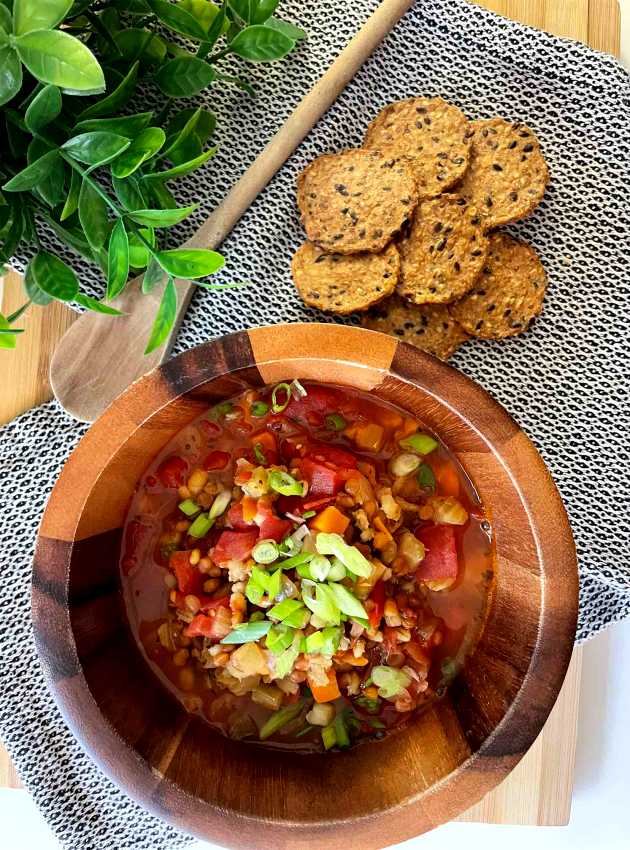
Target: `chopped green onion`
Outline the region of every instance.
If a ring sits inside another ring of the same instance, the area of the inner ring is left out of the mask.
[[[415,471],[420,466],[421,461],[416,453],[408,452],[404,452],[395,456],[390,460],[389,467],[389,471],[396,477],[405,477]]]
[[[260,621],[264,620],[265,616],[263,611],[257,611],[253,613],[249,619],[249,622],[253,622]]]
[[[217,494],[211,506],[209,513],[209,518],[214,520],[224,513],[231,501],[232,495],[229,490],[223,490]]]
[[[246,598],[253,604],[256,605],[261,601],[267,589],[268,583],[268,577],[266,573],[259,568],[254,566],[247,584],[245,591]]]
[[[338,413],[333,413],[325,416],[325,425],[328,430],[337,431],[341,431],[345,429],[347,424],[346,421],[342,415]]]
[[[273,601],[280,595],[283,578],[283,574],[282,569],[278,569],[269,576],[267,587],[267,594],[270,601]]]
[[[320,584],[308,584],[303,580],[302,587],[302,595],[304,603],[323,624],[328,625],[340,625],[340,611],[330,590],[326,585]]]
[[[337,738],[334,724],[322,728],[321,733],[322,741],[325,749],[328,750],[334,747],[337,743]]]
[[[198,513],[201,509],[195,501],[191,499],[187,499],[178,504],[178,508],[187,516],[193,516]]]
[[[338,713],[333,723],[335,731],[337,744],[340,748],[344,748],[350,746],[350,740],[347,728],[342,715]]]
[[[302,737],[310,732],[316,728],[315,726],[308,724],[306,726],[297,733],[296,733],[294,737],[298,738]]]
[[[269,405],[265,402],[259,400],[254,402],[251,406],[250,411],[252,416],[257,417],[264,417],[268,413],[269,409]]]
[[[210,530],[214,524],[215,519],[210,517],[208,514],[202,513],[194,520],[187,533],[191,536],[197,538],[203,538]]]
[[[272,392],[271,400],[272,402],[272,413],[279,413],[285,410],[291,399],[291,387],[286,381],[275,386]],[[286,398],[284,402],[279,402],[278,395],[284,393]]]
[[[320,631],[317,631],[307,636],[304,643],[304,651],[308,654],[320,654],[328,656],[334,655],[339,646],[342,632],[340,627],[328,627]]]
[[[381,703],[379,699],[371,699],[364,696],[359,697],[355,698],[354,702],[365,711],[369,714],[376,714],[379,712]]]
[[[337,582],[346,578],[347,572],[345,567],[338,557],[333,557],[330,569],[327,576],[328,581],[333,581]]]
[[[346,543],[340,535],[335,533],[329,533],[319,532],[316,538],[316,548],[318,553],[324,555],[334,555],[342,562],[346,569],[355,575],[367,578],[372,574],[372,567],[370,563],[361,553],[357,548]]]
[[[267,465],[267,459],[262,446],[260,443],[256,443],[253,450],[255,459],[259,464],[263,465]]]
[[[411,683],[411,677],[403,671],[399,669],[382,665],[373,668],[371,672],[371,677],[374,683],[378,688],[378,695],[386,699],[395,697]]]
[[[302,519],[306,520],[315,516],[317,512],[314,510],[309,510],[302,514]]]
[[[278,546],[274,540],[268,539],[264,539],[256,543],[252,550],[252,556],[255,561],[260,564],[269,564],[278,559]]]
[[[351,617],[368,618],[367,612],[361,602],[343,585],[329,582],[328,587],[332,593],[336,604],[341,612]]]
[[[276,656],[292,645],[294,637],[294,631],[286,625],[282,624],[272,626],[267,635],[266,640],[266,648]]]
[[[305,482],[298,481],[287,473],[279,470],[272,470],[268,476],[268,483],[272,490],[286,496],[296,495],[301,496],[305,496]]]
[[[381,721],[377,718],[372,717],[368,719],[368,722],[372,728],[377,729],[385,729],[386,725]]]
[[[324,555],[315,555],[309,563],[309,570],[315,581],[325,581],[331,569],[331,563]]]
[[[270,621],[264,620],[262,621],[252,621],[239,625],[226,636],[219,641],[224,644],[240,644],[257,641],[268,633],[272,625]]]
[[[260,740],[265,740],[299,715],[303,708],[303,703],[299,702],[292,705],[286,706],[273,714],[265,723],[260,730],[259,735]]]
[[[295,399],[307,396],[307,392],[306,390],[297,378],[291,382],[290,389],[291,393]]]
[[[297,565],[296,569],[297,573],[301,578],[310,580],[315,581],[315,576],[311,573],[309,563],[305,562]]]
[[[310,613],[306,607],[304,607],[294,611],[294,612],[283,619],[281,624],[297,629],[301,629],[305,628],[309,621],[310,617]]]
[[[230,402],[223,402],[216,405],[211,409],[210,414],[211,418],[215,419],[215,420],[220,418],[233,410],[233,404]]]
[[[314,557],[313,553],[299,553],[281,562],[282,569],[286,569],[297,568],[299,573],[299,567],[309,562]]]
[[[279,621],[283,621],[285,618],[304,607],[302,602],[296,599],[286,599],[276,605],[268,612],[268,616],[273,620]]]
[[[437,448],[439,444],[432,436],[424,433],[418,432],[407,437],[399,441],[400,448],[408,449],[419,454],[424,455],[429,454]]]
[[[433,492],[436,488],[436,480],[432,469],[428,464],[424,463],[419,467],[417,474],[418,485]]]
[[[276,659],[274,672],[277,677],[282,678],[290,674],[297,659],[300,653],[301,636],[296,633],[297,641],[295,637],[292,646],[284,650]]]

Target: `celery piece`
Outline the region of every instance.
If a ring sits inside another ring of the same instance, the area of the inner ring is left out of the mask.
[[[191,536],[197,538],[203,538],[211,529],[215,522],[214,518],[210,518],[208,514],[200,514],[193,522],[189,528],[187,533]]]
[[[187,516],[191,517],[198,513],[201,509],[195,501],[191,499],[187,499],[178,504],[179,510],[183,512]]]
[[[334,724],[322,728],[321,733],[322,741],[326,750],[328,750],[335,746],[337,742],[336,732]]]
[[[350,746],[350,740],[347,728],[342,715],[338,714],[335,718],[333,724],[335,732],[337,744],[340,748],[344,748]]]
[[[259,731],[259,739],[264,740],[268,738],[300,714],[303,708],[303,702],[298,703],[286,706],[273,714],[265,723]]]

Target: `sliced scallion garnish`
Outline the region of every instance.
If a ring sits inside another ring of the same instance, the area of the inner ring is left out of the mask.
[[[407,437],[399,441],[399,446],[404,449],[407,449],[422,455],[426,455],[435,450],[438,446],[437,440],[428,434],[418,432]]]
[[[290,389],[291,393],[294,398],[299,398],[307,396],[307,392],[306,390],[297,378],[291,382]]]
[[[224,513],[231,501],[232,495],[229,490],[224,490],[216,495],[209,512],[209,518],[214,520]]]
[[[262,465],[267,465],[267,459],[262,446],[260,443],[256,443],[253,450],[254,452],[254,456],[257,462]]]
[[[285,410],[291,399],[291,388],[289,384],[283,381],[274,387],[271,398],[272,404],[272,413],[279,413]],[[284,401],[280,401],[280,396],[284,393]]]
[[[325,749],[328,750],[334,747],[337,743],[337,739],[335,727],[333,724],[321,729],[321,735],[323,744]]]
[[[372,574],[372,567],[370,563],[357,548],[346,543],[340,535],[335,533],[329,533],[319,532],[316,538],[316,548],[318,553],[324,555],[334,555],[342,562],[348,571],[356,575],[367,578]]]
[[[252,404],[250,409],[251,415],[258,418],[263,417],[268,413],[269,409],[269,405],[264,401],[258,400]]]
[[[277,560],[279,554],[278,545],[274,540],[268,539],[264,539],[256,543],[252,550],[252,556],[255,561],[260,564],[269,564]]]
[[[268,633],[273,623],[266,620],[258,621],[251,621],[238,626],[225,637],[221,639],[221,643],[226,644],[239,644],[257,641]]]
[[[427,489],[433,492],[436,487],[436,480],[432,469],[428,464],[424,463],[418,468],[417,477],[418,483],[420,487]]]
[[[179,510],[183,512],[187,516],[191,517],[198,513],[201,509],[195,501],[191,499],[186,499],[178,505]]]
[[[223,402],[216,405],[211,409],[210,414],[211,418],[216,420],[222,417],[231,412],[233,408],[233,404],[230,402]]]
[[[305,496],[305,482],[298,481],[287,473],[279,470],[274,470],[269,473],[268,479],[268,483],[272,490],[286,496],[296,495],[301,496]]]
[[[325,416],[325,425],[328,430],[337,431],[343,431],[346,427],[346,421],[342,415],[338,413],[333,413]]]
[[[208,533],[214,524],[215,519],[208,516],[208,514],[203,513],[197,517],[189,528],[187,533],[191,536],[197,538],[202,538]]]
[[[259,740],[264,740],[269,737],[299,715],[303,708],[304,704],[302,701],[295,704],[286,706],[273,714],[260,729],[259,736]]]

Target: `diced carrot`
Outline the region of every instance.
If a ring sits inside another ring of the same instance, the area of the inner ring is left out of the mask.
[[[440,495],[451,496],[457,497],[460,492],[460,485],[459,478],[455,469],[449,462],[438,466],[434,471]]]
[[[310,525],[311,528],[321,532],[335,533],[343,535],[348,526],[350,521],[348,517],[346,516],[334,506],[329,506],[319,513],[312,521]]]
[[[245,496],[242,501],[242,507],[243,521],[247,523],[253,522],[257,512],[257,500],[250,496]]]
[[[368,660],[365,656],[355,657],[353,653],[349,650],[344,652],[338,653],[335,657],[336,660],[342,663],[348,664],[352,666],[361,667],[368,665]]]
[[[365,688],[363,693],[366,698],[370,699],[378,699],[378,688],[372,685],[366,688]]]
[[[364,425],[356,427],[353,439],[358,448],[365,451],[377,452],[381,449],[384,437],[384,429],[381,425],[371,422]]]
[[[314,700],[318,703],[323,703],[333,701],[341,696],[335,671],[332,668],[327,671],[328,679],[328,683],[324,685],[317,684],[311,676],[307,674],[307,679],[309,687],[313,695]]]

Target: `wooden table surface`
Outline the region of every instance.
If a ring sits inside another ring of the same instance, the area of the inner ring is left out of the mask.
[[[461,816],[460,820],[529,825],[560,825],[568,823],[571,802],[579,697],[581,650],[576,648],[562,691],[546,725],[532,748],[506,780],[477,805]],[[22,320],[27,332],[20,336],[15,352],[0,350],[0,422],[8,421],[21,412],[49,398],[48,367],[56,343],[75,318],[73,311],[58,303],[54,303],[46,308],[32,307]],[[479,0],[479,4],[501,14],[559,35],[584,41],[598,49],[618,55],[620,22],[618,0]],[[4,292],[0,291],[1,312],[6,315],[19,307],[24,298],[20,276],[11,273],[4,279]],[[0,787],[20,788],[19,778],[0,743]]]

